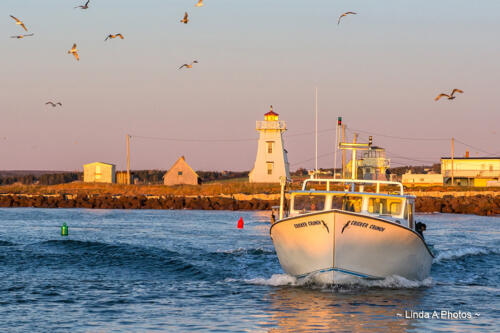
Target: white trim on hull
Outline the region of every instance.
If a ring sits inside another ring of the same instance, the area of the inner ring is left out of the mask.
[[[312,276],[314,280],[324,283],[341,283],[359,278],[370,279],[382,279],[390,276],[397,275],[410,280],[423,280],[429,275],[433,256],[421,236],[413,230],[394,222],[377,217],[337,210],[330,210],[296,216],[278,221],[271,226],[270,233],[281,265],[286,273],[298,277]]]

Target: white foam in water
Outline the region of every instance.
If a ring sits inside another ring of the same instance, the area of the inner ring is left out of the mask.
[[[241,248],[226,250],[221,250],[219,249],[215,252],[219,253],[232,254],[242,253],[246,253],[250,251],[261,251],[264,253],[274,253],[274,252],[268,249],[262,247],[256,248],[250,248],[248,249],[240,247]]]
[[[245,280],[243,281],[250,284],[263,285],[275,286],[292,285],[297,285],[297,280],[295,277],[285,274],[273,274],[271,278],[265,279],[267,278],[257,278]]]
[[[467,248],[462,248],[458,249],[443,251],[438,254],[434,259],[434,263],[437,263],[442,261],[443,260],[457,259],[458,258],[469,255],[479,255],[493,253],[499,253],[498,249],[493,251],[488,249],[481,248],[475,247],[465,247]]]
[[[434,284],[433,278],[429,277],[421,281],[409,280],[403,277],[397,276],[391,276],[381,280],[369,280],[359,279],[355,284],[368,287],[391,288],[391,289],[398,288],[396,289],[403,288],[408,289],[412,288],[429,287]]]
[[[381,280],[374,280],[356,279],[347,281],[341,285],[335,285],[340,286],[344,289],[363,287],[376,288],[388,288],[392,289],[429,287],[433,285],[434,281],[429,277],[421,281],[414,281],[398,276],[391,276]],[[274,274],[269,278],[264,278],[260,277],[256,278],[243,280],[245,283],[258,285],[277,286],[302,286],[307,285],[316,286],[324,288],[328,288],[329,285],[327,285],[315,282],[313,276],[308,276],[304,278],[298,279],[292,276],[285,274]],[[226,279],[225,282],[236,282],[236,279]]]

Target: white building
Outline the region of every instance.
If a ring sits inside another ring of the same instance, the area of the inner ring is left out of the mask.
[[[441,157],[441,173],[443,176],[445,184],[451,184],[452,170],[452,164],[453,166],[453,185],[465,186],[484,187],[488,185],[488,182],[500,181],[500,157],[470,157],[467,151],[465,157],[454,157],[453,164],[450,157]]]
[[[110,164],[101,162],[95,162],[87,164],[83,165],[84,173],[84,182],[103,183],[116,183],[115,172],[116,167],[114,164]]]
[[[410,171],[402,175],[402,181],[403,185],[408,186],[443,186],[443,175],[441,174],[430,173],[424,174],[414,174]]]
[[[279,183],[282,176],[290,178],[289,167],[287,156],[287,152],[285,149],[282,135],[286,130],[286,123],[283,121],[279,121],[279,115],[273,111],[271,105],[271,110],[265,114],[265,121],[257,121],[256,125],[256,129],[260,134],[258,145],[257,154],[254,167],[250,172],[249,177],[249,182],[260,183]]]

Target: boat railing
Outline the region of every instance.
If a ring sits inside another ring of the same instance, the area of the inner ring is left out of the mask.
[[[354,192],[355,186],[356,184],[361,185],[376,185],[376,193],[380,193],[380,185],[395,185],[399,187],[400,195],[404,195],[404,191],[402,183],[393,181],[372,180],[350,179],[330,179],[332,178],[324,179],[317,178],[313,179],[307,179],[303,182],[302,189],[303,191],[307,190],[307,183],[326,183],[326,190],[330,192],[330,183],[336,183],[351,184],[351,191]]]

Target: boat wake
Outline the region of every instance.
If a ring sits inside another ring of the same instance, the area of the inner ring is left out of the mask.
[[[260,277],[242,280],[248,284],[271,286],[275,287],[280,286],[307,287],[315,289],[319,288],[337,291],[342,291],[358,289],[371,288],[396,289],[411,289],[425,287],[429,287],[434,285],[433,278],[429,277],[421,281],[408,280],[408,279],[398,276],[391,276],[381,280],[376,280],[354,279],[341,284],[325,284],[316,282],[313,275],[298,279],[287,274],[274,274],[269,278],[264,278]],[[235,279],[226,279],[226,282],[235,282]]]
[[[444,261],[454,260],[465,257],[471,256],[475,256],[495,254],[500,254],[500,249],[491,249],[476,247],[468,247],[464,248],[451,250],[448,250],[440,252],[438,254],[434,259],[434,263],[440,263]]]
[[[275,251],[273,250],[266,249],[262,247],[256,248],[241,248],[240,246],[240,248],[228,250],[220,250],[216,251],[216,253],[220,253],[239,256],[237,255],[249,255],[247,254],[254,255],[260,255],[275,254]]]

